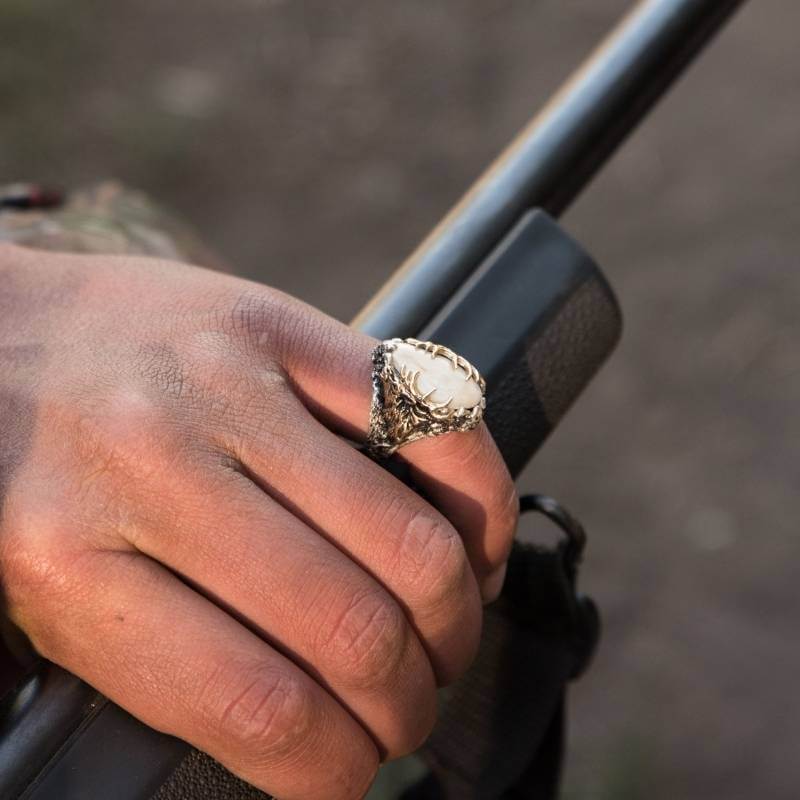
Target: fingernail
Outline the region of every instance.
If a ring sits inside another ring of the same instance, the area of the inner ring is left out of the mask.
[[[483,601],[484,605],[491,603],[499,597],[505,579],[507,567],[507,563],[503,563],[500,567],[493,572],[484,580],[481,591]]]

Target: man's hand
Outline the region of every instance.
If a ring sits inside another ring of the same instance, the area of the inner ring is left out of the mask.
[[[485,426],[411,444],[399,452],[436,509],[340,438],[363,441],[369,417],[372,340],[276,290],[204,270],[150,259],[51,254],[0,246],[0,576],[8,612],[43,655],[71,670],[148,724],[207,751],[249,782],[286,800],[351,800],[365,794],[381,760],[410,752],[425,739],[435,720],[435,687],[457,678],[473,659],[480,633],[481,601],[497,596],[516,523],[514,486]]]

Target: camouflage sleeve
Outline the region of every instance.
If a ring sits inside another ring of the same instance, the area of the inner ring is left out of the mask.
[[[0,185],[0,241],[6,241],[33,248],[75,253],[142,255],[187,262],[225,271],[230,271],[226,264],[187,227],[154,203],[142,193],[128,189],[115,182],[106,182],[68,194],[62,202],[48,195],[48,203],[25,202],[42,194],[35,186],[26,184]]]

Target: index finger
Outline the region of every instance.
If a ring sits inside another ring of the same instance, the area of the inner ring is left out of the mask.
[[[486,601],[494,599],[499,592],[518,517],[517,495],[511,477],[485,423],[468,432],[455,432],[416,441],[400,449],[396,455],[409,465],[413,478],[430,499],[459,531]],[[352,329],[295,300],[296,313],[290,313],[284,322],[281,346],[282,360],[297,393],[310,410],[330,427],[360,441],[367,437],[372,393],[372,352],[378,341]]]

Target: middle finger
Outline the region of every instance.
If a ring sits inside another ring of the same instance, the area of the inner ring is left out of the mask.
[[[280,438],[260,430],[256,421],[250,429],[231,430],[228,445],[263,489],[353,559],[383,584],[406,610],[427,649],[439,681],[446,684],[462,673],[473,659],[480,637],[482,607],[477,582],[471,569],[462,540],[448,520],[412,490],[324,427],[297,399],[285,406]]]

